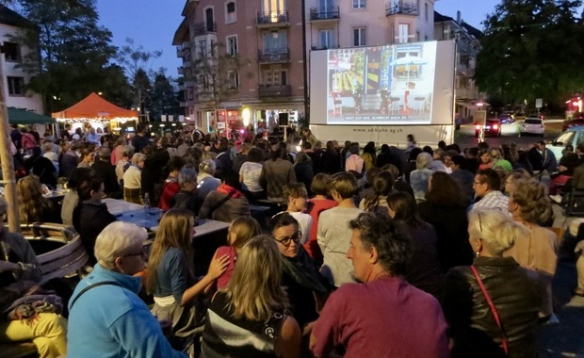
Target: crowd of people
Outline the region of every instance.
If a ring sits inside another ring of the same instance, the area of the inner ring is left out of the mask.
[[[19,208],[22,222],[61,222],[77,229],[94,269],[78,283],[64,310],[60,301],[41,311],[36,303],[48,296],[22,302],[33,281],[39,283],[42,275],[31,247],[21,235],[2,230],[0,268],[3,311],[8,317],[0,322],[0,342],[33,339],[42,357],[56,357],[66,352],[70,357],[179,357],[189,350],[199,350],[202,357],[358,357],[536,357],[536,326],[555,320],[551,285],[558,261],[558,238],[550,229],[554,217],[548,190],[558,193],[577,183],[584,147],[571,154],[570,147],[559,161],[540,142],[524,152],[511,145],[491,149],[487,143],[462,150],[455,144],[420,148],[410,134],[406,150],[370,142],[363,147],[347,140],[342,147],[335,140],[322,143],[306,128],[301,131],[301,143],[289,138],[221,138],[181,132],[151,139],[142,124],[133,139],[94,136],[95,130],[65,135],[53,156],[49,136],[40,147],[31,148],[33,157],[49,158],[51,179],[33,165],[17,184]],[[101,200],[106,197],[159,207],[164,212],[149,253],[142,246],[148,235],[145,229],[116,219]],[[198,219],[211,219],[230,223],[225,243],[216,252],[205,275],[197,277],[192,243]],[[69,190],[60,209],[42,193],[55,187],[59,177],[66,177]],[[0,215],[9,209],[0,200]],[[584,295],[584,287],[576,287],[575,294]],[[541,178],[551,174],[549,187]]]

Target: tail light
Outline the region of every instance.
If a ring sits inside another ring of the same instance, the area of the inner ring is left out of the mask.
[[[493,124],[493,129],[496,129],[494,130],[498,129],[499,125],[497,124]]]
[[[475,129],[478,130],[482,129],[481,128],[481,126],[479,125],[475,125]]]

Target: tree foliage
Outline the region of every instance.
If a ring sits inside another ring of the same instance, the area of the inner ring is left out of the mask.
[[[177,98],[176,92],[171,83],[171,79],[167,77],[163,68],[161,68],[155,75],[152,87],[151,96],[151,112],[150,110],[151,119],[157,120],[162,114],[175,115],[185,114],[184,112],[180,107],[180,103]]]
[[[13,0],[21,14],[36,25],[36,30],[26,30],[17,35],[15,40],[32,50],[24,56],[20,66],[33,77],[28,88],[45,96],[48,112],[62,109],[74,104],[92,92],[102,92],[106,98],[113,99],[120,105],[127,103],[128,89],[126,78],[118,66],[112,66],[110,62],[117,50],[111,43],[112,33],[98,24],[99,17],[95,5],[96,0]]]
[[[480,90],[502,99],[509,103],[519,104],[526,100],[532,104],[536,98],[543,98],[546,102],[559,103],[572,94],[582,91],[584,83],[584,72],[580,63],[584,51],[583,30],[576,12],[583,2],[579,0],[502,0],[493,13],[488,15],[484,22],[485,34],[481,41],[482,49],[477,58],[477,64],[474,78]]]

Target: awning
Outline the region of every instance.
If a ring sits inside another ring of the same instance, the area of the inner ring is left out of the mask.
[[[9,107],[8,110],[9,123],[16,124],[24,125],[41,124],[49,124],[56,123],[56,120],[50,117],[43,115],[38,114],[24,109],[20,109]]]
[[[52,113],[52,117],[59,120],[72,119],[91,119],[110,120],[119,118],[136,119],[138,118],[138,111],[129,110],[119,107],[107,101],[97,94],[92,92],[90,95],[71,107],[60,112]]]

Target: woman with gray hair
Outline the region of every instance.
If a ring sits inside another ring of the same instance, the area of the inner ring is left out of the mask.
[[[217,170],[216,164],[213,160],[207,159],[200,163],[199,168],[198,181],[197,194],[199,198],[203,199],[212,191],[216,190],[222,182],[213,176]]]
[[[197,217],[203,202],[203,200],[197,196],[197,173],[194,167],[190,165],[185,165],[180,171],[178,177],[178,182],[181,190],[170,200],[170,208],[180,208],[189,210]]]
[[[119,184],[123,185],[123,176],[126,171],[132,164],[130,159],[134,154],[134,148],[131,146],[125,146],[122,151],[120,159],[117,162],[115,169],[117,179]]]
[[[429,167],[432,161],[432,157],[429,153],[423,152],[416,157],[416,170],[413,170],[410,174],[410,184],[413,190],[415,199],[418,203],[424,201],[426,194],[428,190],[428,186],[429,180],[433,173],[433,172]]]
[[[139,153],[135,153],[132,158],[132,164],[125,172],[123,176],[123,183],[124,187],[123,191],[124,195],[124,200],[130,202],[138,204],[142,204],[141,191],[141,175],[144,165],[146,158],[145,154]]]
[[[454,344],[450,357],[536,357],[535,337],[540,301],[536,284],[512,257],[503,257],[503,253],[513,247],[516,241],[527,234],[526,228],[498,210],[482,208],[476,208],[469,213],[469,241],[476,255],[472,266],[460,266],[452,269],[447,273],[442,305]]]
[[[95,245],[95,255],[98,261],[90,275],[86,276],[77,286],[69,302],[68,355],[72,357],[96,356],[119,357],[186,357],[185,355],[172,349],[162,330],[161,326],[138,295],[143,279],[133,276],[145,269],[146,256],[143,245],[148,236],[146,230],[130,223],[116,222],[107,226],[98,236]]]

